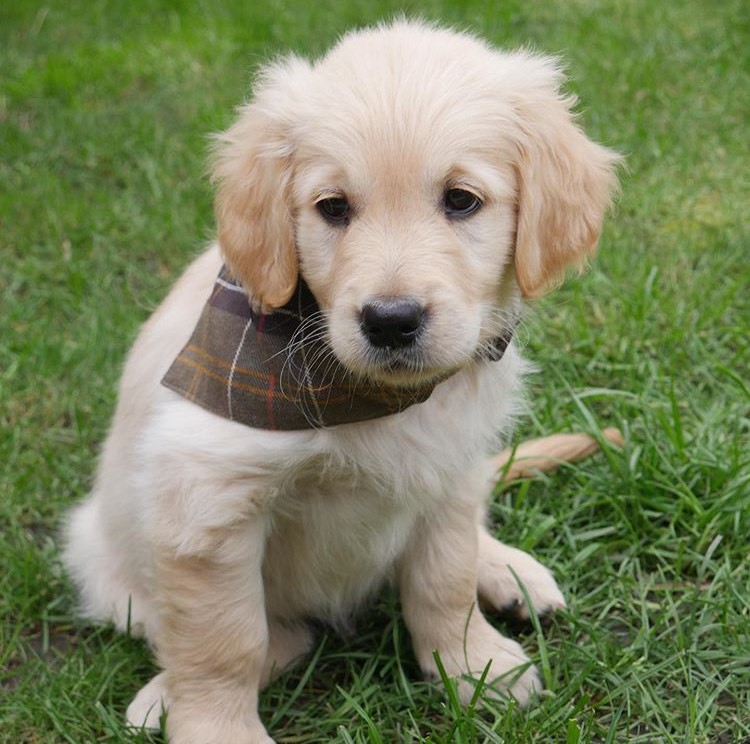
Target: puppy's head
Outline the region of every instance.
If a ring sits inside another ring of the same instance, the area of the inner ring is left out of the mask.
[[[338,359],[355,374],[406,385],[434,378],[473,359],[482,346],[503,333],[522,297],[534,299],[561,280],[567,267],[580,267],[594,251],[614,186],[618,155],[587,139],[575,122],[571,98],[561,94],[562,74],[555,60],[525,52],[502,53],[469,36],[416,23],[403,23],[350,34],[314,66],[293,56],[264,68],[257,82],[254,100],[240,109],[238,121],[218,138],[214,173],[218,184],[216,204],[220,244],[227,263],[246,288],[254,305],[268,310],[286,303],[302,273],[324,312],[329,341]]]

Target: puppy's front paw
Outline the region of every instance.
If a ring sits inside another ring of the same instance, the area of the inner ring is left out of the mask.
[[[476,690],[476,683],[467,677],[479,678],[489,662],[490,666],[485,681],[485,695],[492,697],[511,696],[522,706],[527,705],[534,693],[542,689],[538,673],[519,644],[505,637],[492,627],[483,617],[472,623],[467,636],[457,640],[453,646],[438,649],[438,654],[448,676],[456,678],[460,700],[466,705],[470,702]],[[438,669],[433,657],[429,660],[422,658],[422,668],[426,675],[433,678],[438,677]]]
[[[551,573],[547,568],[523,551],[504,545],[482,530],[479,539],[478,593],[482,600],[494,610],[500,612],[509,612],[523,619],[529,619],[529,610],[521,586],[523,586],[537,614],[544,615],[566,607],[565,600]]]
[[[276,744],[254,714],[239,718],[228,718],[217,715],[215,711],[200,711],[200,704],[185,709],[173,704],[168,715],[168,744],[230,744]]]

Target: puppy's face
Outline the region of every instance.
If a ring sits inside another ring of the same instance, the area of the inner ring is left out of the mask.
[[[502,332],[511,310],[513,292],[509,286],[501,298],[503,274],[509,265],[515,230],[515,179],[512,169],[488,160],[481,150],[494,143],[493,131],[475,132],[467,143],[461,117],[439,116],[439,106],[423,106],[419,117],[395,121],[392,105],[368,114],[369,126],[346,107],[348,97],[343,95],[338,107],[339,121],[321,117],[297,152],[292,201],[301,271],[326,314],[330,343],[338,359],[352,372],[388,382],[410,384],[434,377],[466,363],[486,341]]]
[[[221,138],[215,173],[220,183],[217,204],[221,245],[228,263],[246,286],[253,302],[267,309],[283,304],[294,289],[300,270],[325,314],[328,339],[337,358],[354,373],[397,384],[415,384],[466,364],[492,339],[504,333],[515,316],[520,296],[536,297],[570,265],[580,264],[593,250],[614,181],[615,155],[585,138],[572,119],[569,100],[559,95],[560,74],[553,61],[523,53],[501,54],[470,37],[414,24],[397,24],[390,28],[352,34],[314,67],[295,58],[267,69],[256,89],[256,100],[243,109],[237,123]]]

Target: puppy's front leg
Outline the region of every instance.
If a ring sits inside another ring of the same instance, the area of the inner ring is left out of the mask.
[[[261,572],[266,533],[265,518],[256,515],[241,524],[223,529],[223,534],[215,535],[217,548],[207,553],[183,555],[172,550],[160,549],[155,559],[155,576],[160,594],[160,629],[156,644],[159,659],[165,671],[166,692],[169,703],[167,726],[170,744],[273,744],[258,716],[257,699],[268,648],[268,632]]]
[[[477,519],[478,507],[476,503],[458,498],[443,504],[439,510],[417,523],[401,562],[399,576],[401,598],[406,623],[410,631],[417,659],[427,677],[437,677],[438,671],[432,652],[437,651],[448,675],[459,678],[458,686],[461,699],[468,703],[474,691],[474,684],[462,678],[466,675],[478,677],[490,661],[491,665],[487,678],[492,687],[510,693],[523,705],[527,702],[533,690],[541,687],[537,674],[519,644],[503,636],[489,624],[477,606],[477,564],[478,560]]]

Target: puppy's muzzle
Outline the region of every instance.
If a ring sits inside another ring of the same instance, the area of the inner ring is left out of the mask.
[[[408,297],[393,297],[388,296],[375,299],[365,304],[361,312],[360,323],[363,335],[372,346],[378,348],[397,349],[407,347],[414,343],[422,331],[425,321],[425,308],[418,300]]]

